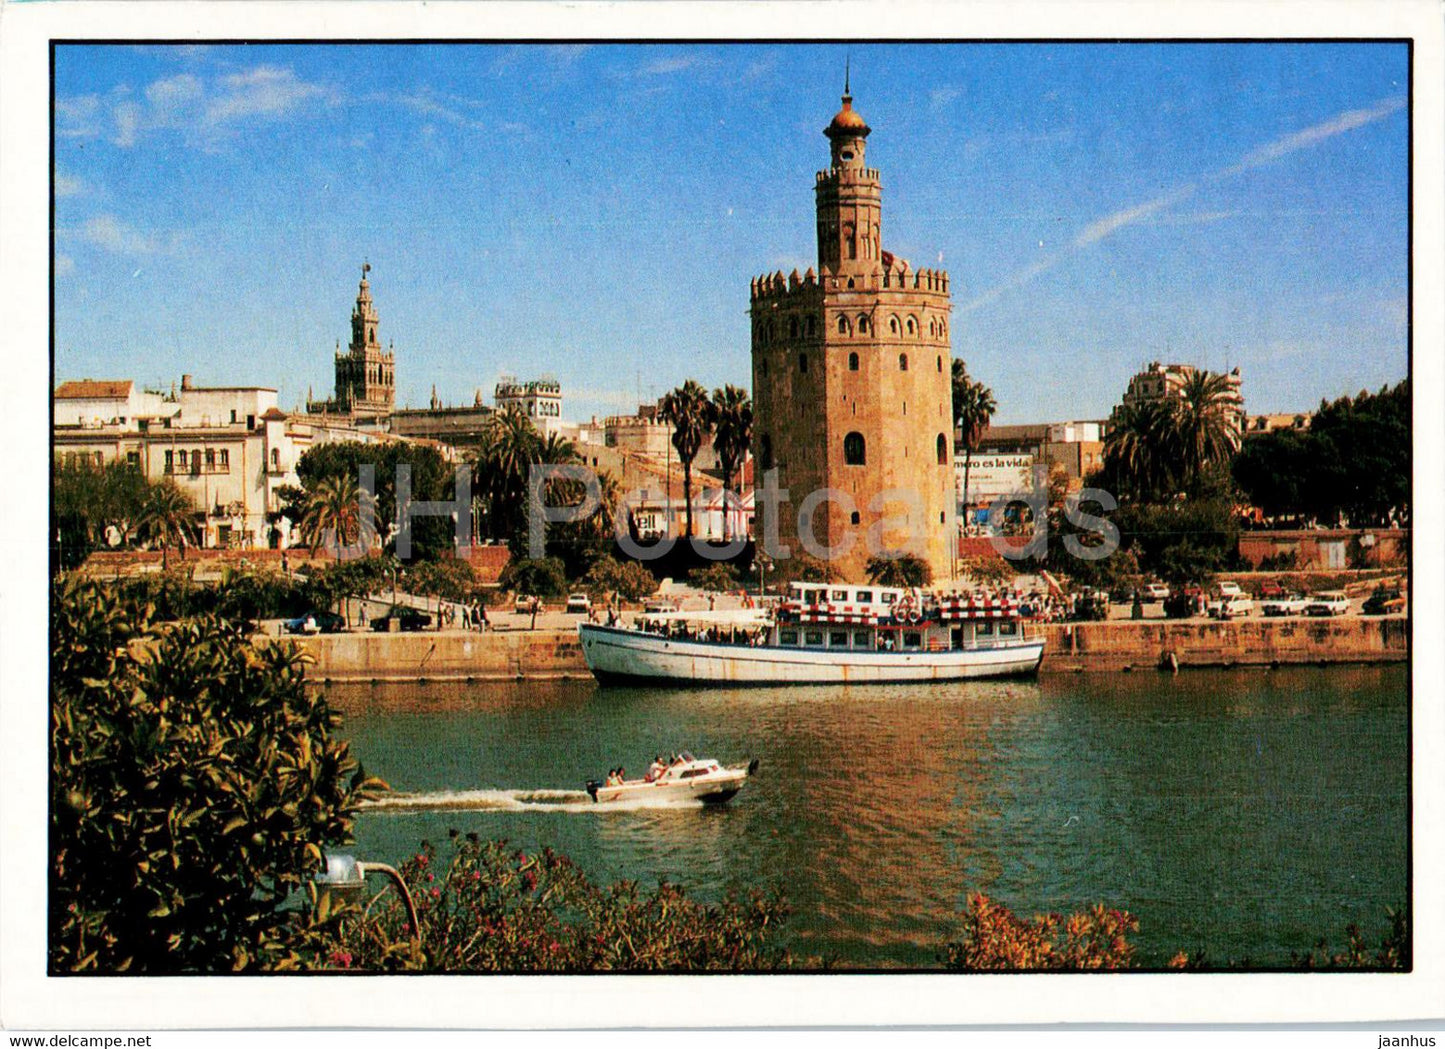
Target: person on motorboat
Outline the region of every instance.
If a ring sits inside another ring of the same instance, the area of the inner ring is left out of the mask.
[[[659,754],[654,759],[649,768],[644,780],[646,782],[653,782],[665,772],[667,767],[663,762]]]

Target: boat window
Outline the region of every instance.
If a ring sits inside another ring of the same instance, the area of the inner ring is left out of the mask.
[[[782,645],[798,645],[799,632],[795,630],[785,630],[780,632],[779,637],[779,643]]]
[[[1001,635],[1013,635],[1017,633],[1017,624],[1013,622],[1005,622],[998,624],[998,633]]]
[[[810,646],[817,646],[821,647],[823,643],[823,635],[822,631],[805,631],[805,645]]]
[[[975,631],[975,636],[982,637],[994,636],[994,624],[989,621],[984,621],[976,624]]]
[[[829,636],[829,643],[830,647],[842,647],[846,648],[848,645],[848,633],[845,631],[832,631]]]
[[[886,591],[881,593],[881,597],[882,603],[886,605],[894,603],[897,595],[893,592]]]
[[[680,778],[690,778],[707,774],[708,769],[689,769],[684,771],[680,774]]]
[[[870,639],[868,631],[855,631],[853,636],[855,648],[866,648],[870,647]]]
[[[873,600],[873,595],[872,591],[866,590],[860,590],[856,592],[856,601],[860,603],[871,603]]]
[[[903,636],[905,649],[917,649],[921,647],[922,643],[922,636],[920,632],[905,632]]]
[[[848,592],[845,590],[833,590],[830,594],[830,600],[835,601],[847,601],[848,597]]]

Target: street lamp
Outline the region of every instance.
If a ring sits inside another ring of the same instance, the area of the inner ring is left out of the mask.
[[[408,887],[398,871],[389,864],[374,862],[363,862],[348,854],[328,854],[326,858],[327,869],[313,876],[313,880],[322,890],[348,896],[364,891],[366,875],[372,873],[384,874],[393,882],[402,898],[408,914],[413,943],[419,948],[422,944],[417,911],[413,898]]]

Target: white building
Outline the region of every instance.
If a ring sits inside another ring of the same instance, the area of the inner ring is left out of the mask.
[[[196,530],[203,546],[252,548],[289,545],[292,522],[279,517],[279,488],[300,483],[295,466],[310,447],[334,441],[385,442],[399,439],[306,415],[290,415],[277,407],[277,390],[263,387],[196,387],[187,374],[178,389],[168,393],[141,390],[130,380],[86,380],[61,383],[54,395],[53,457],[58,464],[130,462],[151,482],[171,478],[193,500]]]

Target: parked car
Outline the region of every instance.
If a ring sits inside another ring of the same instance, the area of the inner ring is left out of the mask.
[[[570,614],[588,614],[591,610],[590,596],[585,593],[575,593],[568,596],[565,611]]]
[[[518,594],[514,606],[515,615],[530,615],[534,610],[540,613],[545,610],[540,598],[533,595]]]
[[[1241,594],[1223,598],[1215,615],[1222,620],[1226,620],[1248,616],[1254,610],[1254,600],[1247,595]]]
[[[283,625],[286,632],[293,634],[311,634],[340,632],[346,628],[345,619],[340,615],[328,611],[312,610],[301,616],[285,621]]]
[[[1169,587],[1163,583],[1155,581],[1144,585],[1140,590],[1141,601],[1149,602],[1160,601],[1169,597],[1170,593]]]
[[[1278,596],[1266,599],[1261,602],[1261,611],[1264,616],[1277,617],[1303,614],[1308,603],[1308,599],[1302,595],[1291,593],[1283,593]]]
[[[1312,595],[1308,601],[1305,611],[1310,616],[1333,616],[1346,614],[1350,608],[1349,598],[1343,591],[1330,591]]]
[[[1398,589],[1377,588],[1362,606],[1362,613],[1368,615],[1382,615],[1404,613],[1406,606],[1406,600]]]
[[[1213,618],[1227,618],[1248,613],[1253,607],[1253,601],[1242,590],[1237,583],[1225,582],[1216,585],[1212,590],[1205,606],[1207,614]],[[1241,601],[1248,602],[1247,606],[1239,605]],[[1234,608],[1228,608],[1233,602]]]
[[[1289,593],[1278,580],[1266,580],[1260,585],[1259,592],[1260,599],[1276,599],[1288,597]]]
[[[663,598],[655,598],[647,601],[644,606],[644,613],[649,615],[656,614],[676,612],[680,610],[679,604],[674,600]]]
[[[373,620],[372,629],[377,632],[386,632],[391,629],[390,624],[392,619],[398,619],[400,631],[419,631],[431,625],[431,616],[412,608],[400,606],[394,606],[384,615]]]

